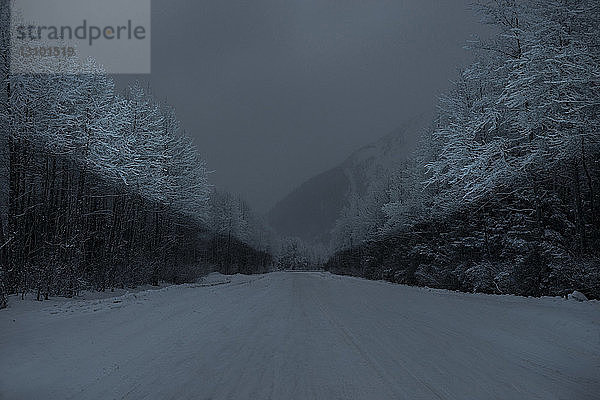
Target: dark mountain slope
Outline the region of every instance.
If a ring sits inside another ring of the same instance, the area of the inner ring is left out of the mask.
[[[419,133],[430,120],[429,116],[423,115],[406,123],[401,127],[373,143],[363,147],[352,154],[341,164],[308,180],[289,194],[275,205],[268,215],[269,224],[281,234],[298,237],[310,242],[328,242],[330,232],[349,197],[355,193],[359,195],[364,194],[371,182],[397,167],[398,163],[404,160],[413,148]]]

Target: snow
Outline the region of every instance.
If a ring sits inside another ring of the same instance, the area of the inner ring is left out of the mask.
[[[568,299],[571,299],[579,301],[586,301],[588,300],[586,296],[582,293],[578,291],[573,291],[572,293],[568,295]]]
[[[390,399],[597,399],[600,392],[600,302],[576,302],[553,297],[541,299],[467,294],[389,284],[321,273],[280,272],[259,276],[225,276],[213,274],[202,282],[120,294],[116,297],[84,300],[21,301],[12,297],[9,309],[0,311],[0,399]]]
[[[200,284],[204,286],[214,286],[223,284],[227,284],[232,282],[232,278],[217,272],[214,272],[200,279]],[[239,282],[244,275],[238,274],[233,277],[234,281],[235,280]]]

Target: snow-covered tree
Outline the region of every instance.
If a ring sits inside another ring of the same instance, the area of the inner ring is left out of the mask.
[[[409,283],[502,293],[508,292],[535,295],[554,293],[576,287],[594,296],[600,296],[600,287],[595,282],[600,270],[600,221],[598,215],[598,179],[600,175],[600,126],[598,122],[600,99],[600,4],[592,0],[526,0],[482,1],[476,6],[484,23],[493,25],[495,34],[488,40],[477,40],[469,43],[477,61],[462,70],[450,90],[440,98],[438,115],[409,164],[394,174],[387,204],[383,207],[387,220],[375,242],[353,241],[362,234],[359,227],[368,226],[369,201],[354,199],[336,226],[344,247],[358,247],[340,252],[333,259],[354,273],[365,274],[373,264],[380,272],[369,275]],[[572,265],[587,265],[585,272],[576,272]]]

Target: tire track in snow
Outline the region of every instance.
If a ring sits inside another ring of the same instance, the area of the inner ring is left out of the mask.
[[[355,335],[347,328],[343,326],[335,316],[326,309],[318,295],[313,296],[313,297],[318,308],[321,312],[328,320],[342,335],[346,343],[355,349],[360,355],[370,366],[376,373],[383,382],[385,382],[397,398],[412,399],[411,395],[401,389],[385,371],[364,349]],[[448,399],[437,391],[426,382],[417,376],[405,365],[401,365],[404,370],[416,381],[424,387],[439,400],[446,400]]]

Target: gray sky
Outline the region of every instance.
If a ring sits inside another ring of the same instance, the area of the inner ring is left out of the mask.
[[[152,7],[152,74],[149,79],[155,95],[174,105],[185,129],[195,140],[200,152],[214,171],[212,182],[216,185],[241,194],[259,211],[265,211],[284,195],[310,177],[337,164],[358,148],[388,133],[404,121],[435,106],[437,95],[448,87],[459,66],[469,61],[469,54],[462,47],[472,34],[482,30],[468,7],[472,0],[374,0],[354,1],[332,0],[263,0],[241,1],[215,0],[154,0]],[[117,81],[122,83],[133,76],[121,76]]]

